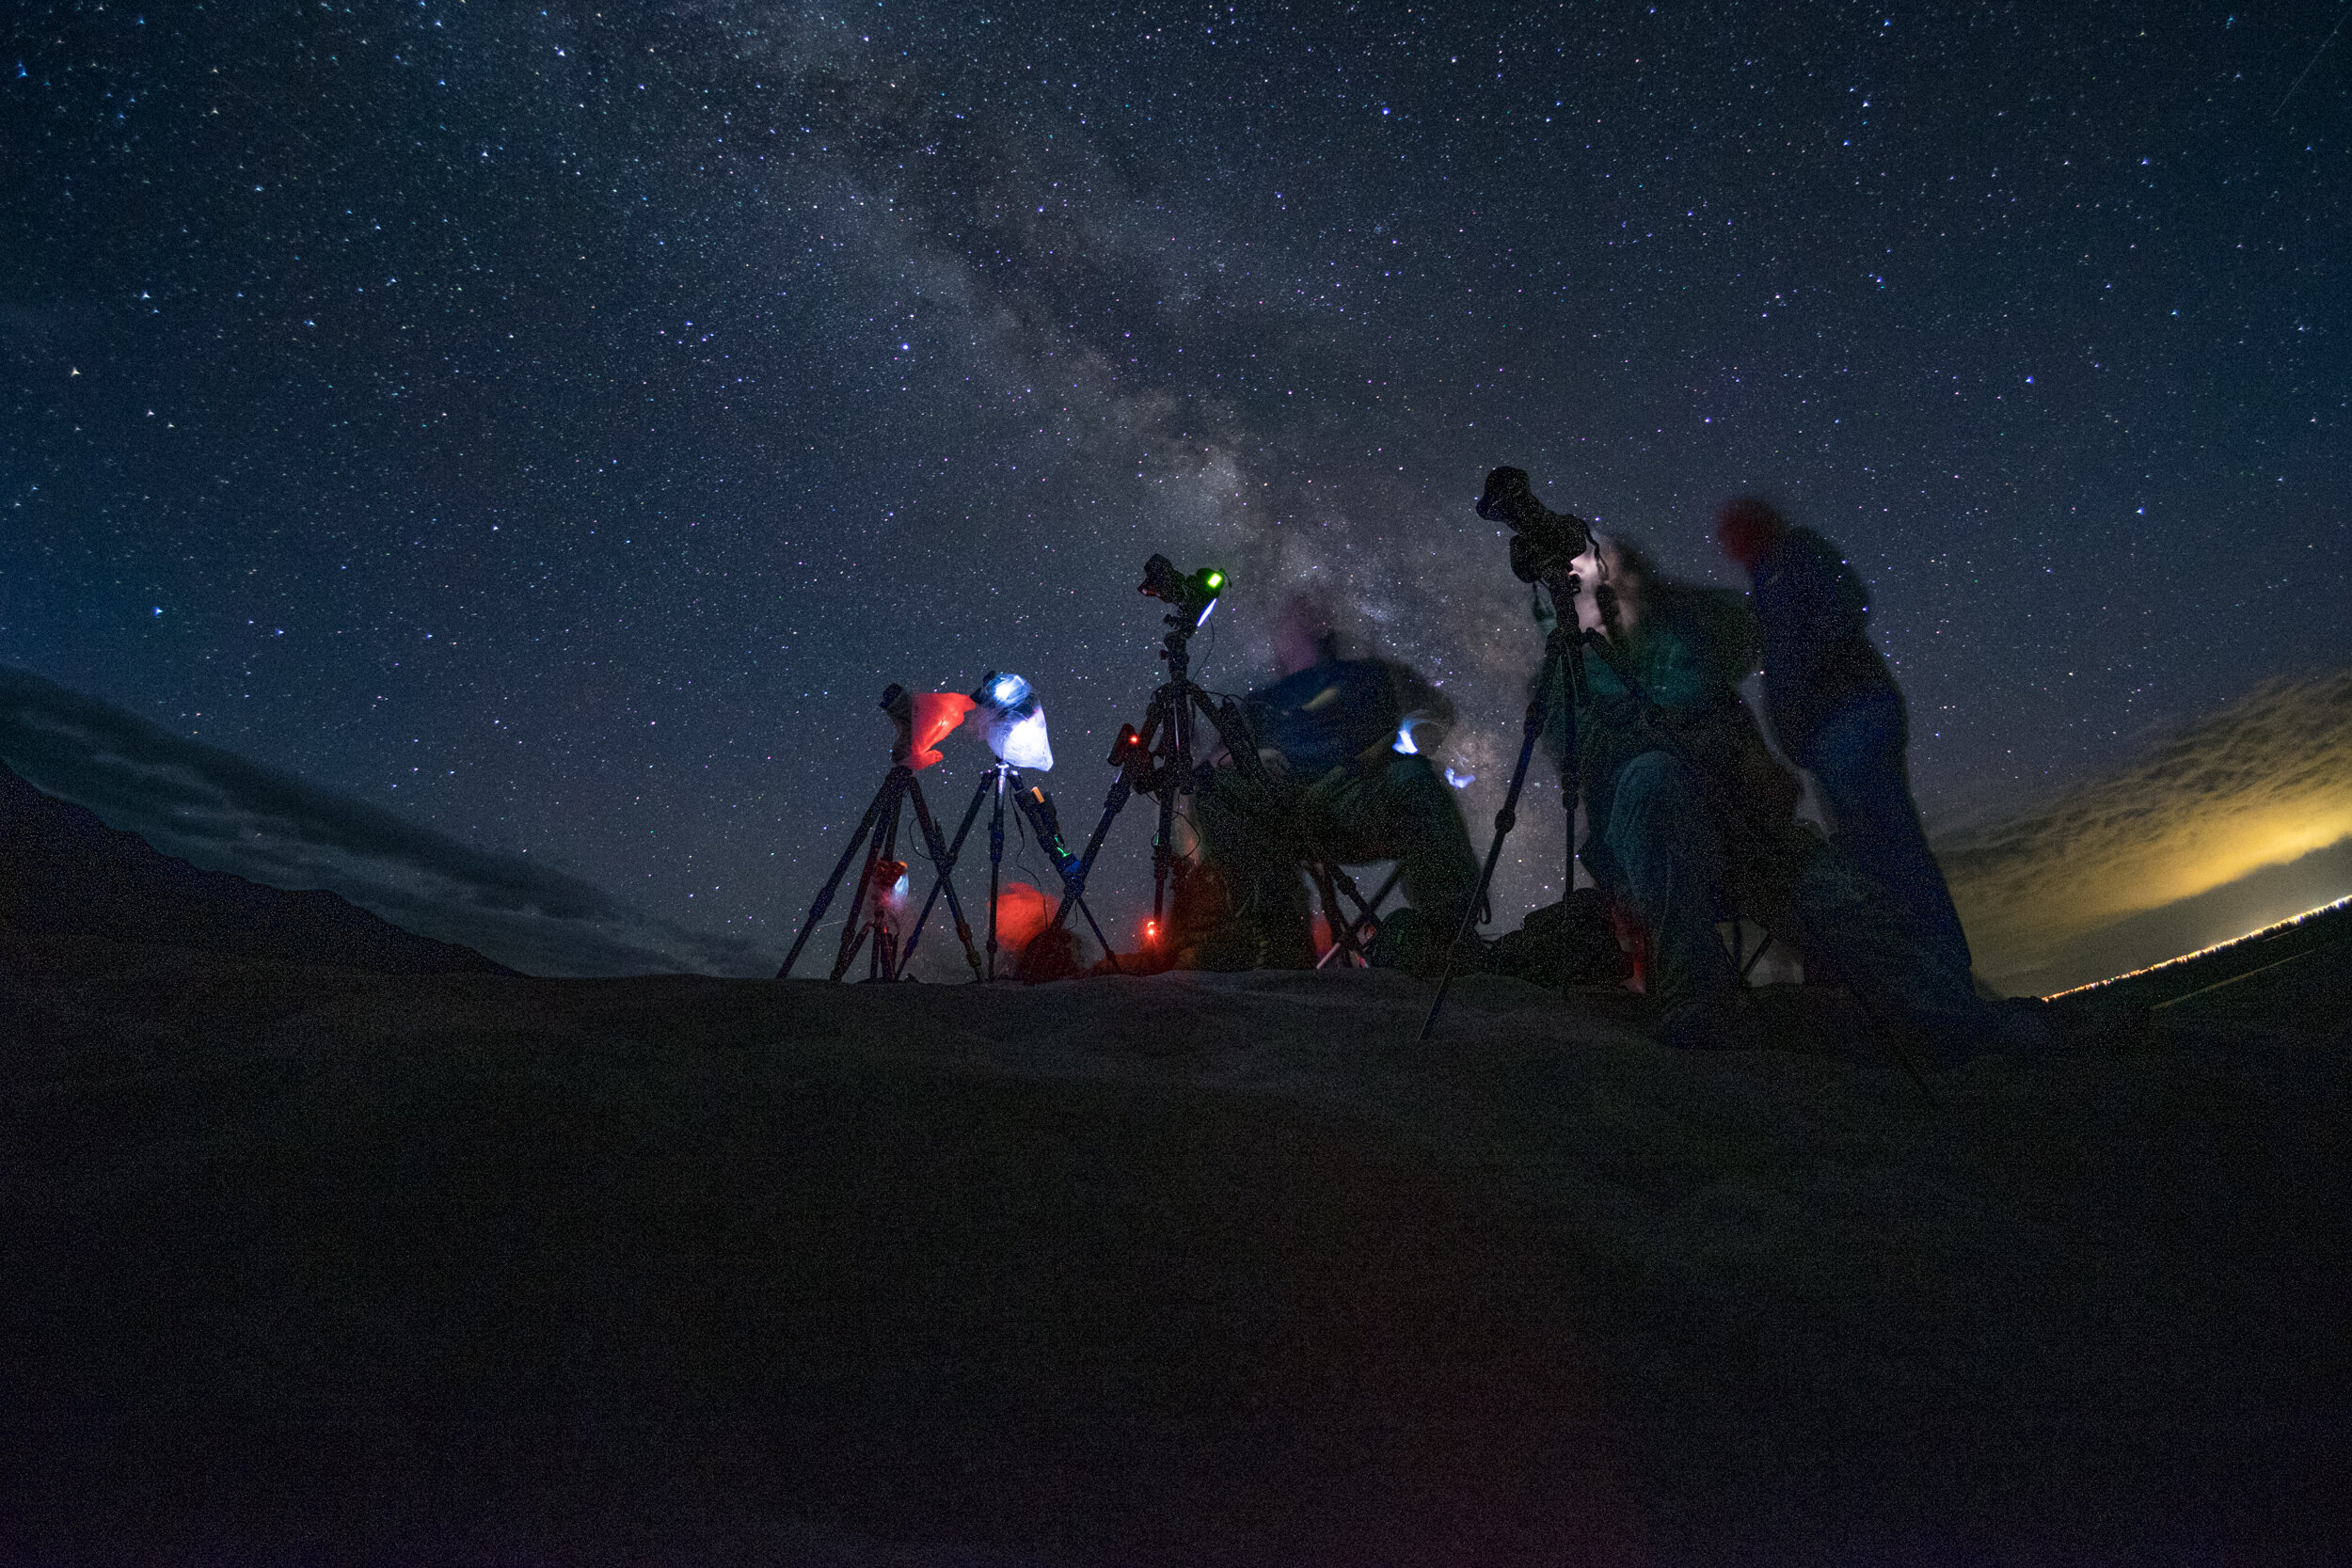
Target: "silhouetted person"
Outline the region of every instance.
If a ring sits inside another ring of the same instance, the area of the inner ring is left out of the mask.
[[[1343,657],[1321,605],[1302,594],[1286,604],[1275,629],[1279,679],[1244,701],[1264,775],[1256,781],[1223,764],[1192,804],[1204,863],[1221,879],[1231,904],[1217,928],[1192,943],[1192,962],[1202,968],[1311,967],[1315,958],[1301,864],[1399,862],[1408,906],[1385,919],[1373,958],[1412,968],[1441,959],[1444,947],[1475,889],[1478,864],[1454,793],[1419,747],[1440,739],[1454,717],[1452,703],[1414,671],[1391,659]]]
[[[1590,828],[1580,855],[1599,886],[1642,925],[1648,954],[1647,990],[1659,1005],[1658,1037],[1676,1045],[1725,1046],[1754,1043],[1733,1003],[1740,981],[1716,926],[1734,911],[1762,916],[1792,902],[1796,864],[1809,847],[1793,821],[1797,785],[1768,753],[1737,688],[1756,658],[1747,605],[1736,592],[1677,581],[1658,572],[1631,542],[1616,537],[1600,545],[1619,603],[1620,652],[1647,700],[1636,699],[1607,658],[1588,656],[1576,724],[1577,766]],[[1557,710],[1565,696],[1555,688],[1544,738],[1556,763],[1569,727]]]
[[[1867,590],[1832,544],[1811,529],[1791,526],[1767,500],[1745,495],[1724,503],[1718,515],[1717,539],[1725,555],[1748,570],[1759,635],[1767,711],[1783,752],[1817,778],[1842,847],[1854,863],[1906,906],[1942,950],[1940,959],[1966,974],[1970,964],[1967,942],[1940,869],[1931,856],[1906,773],[1907,715],[1901,693],[1867,632]]]
[[[1668,1044],[1725,1047],[1760,1043],[1749,1017],[1736,1003],[1739,980],[1715,927],[1735,912],[1802,942],[1808,967],[1841,979],[1882,1023],[1917,1038],[1939,1063],[1963,1059],[1985,1048],[2037,1051],[2048,1041],[2040,1021],[1993,1008],[1972,990],[1963,944],[1955,965],[1947,940],[1850,852],[1851,838],[1827,841],[1795,819],[1796,784],[1767,752],[1736,686],[1757,662],[1758,629],[1738,594],[1677,582],[1658,573],[1624,540],[1603,542],[1622,611],[1617,650],[1647,698],[1636,698],[1605,657],[1586,658],[1586,690],[1577,713],[1579,772],[1591,828],[1580,855],[1597,881],[1641,921],[1651,953],[1650,990],[1661,1006],[1654,1033]]]

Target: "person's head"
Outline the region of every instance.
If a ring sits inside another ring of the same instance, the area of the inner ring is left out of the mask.
[[[1662,575],[1646,552],[1629,536],[1604,534],[1596,536],[1598,570],[1589,586],[1606,585],[1615,598],[1619,630],[1629,631],[1640,622],[1648,603],[1652,585],[1662,579]]]
[[[1276,616],[1272,632],[1277,668],[1285,675],[1339,658],[1339,640],[1329,599],[1317,592],[1301,590],[1287,596]]]
[[[1741,495],[1724,502],[1718,512],[1715,537],[1724,555],[1752,573],[1772,546],[1787,533],[1788,523],[1771,502],[1756,495]]]

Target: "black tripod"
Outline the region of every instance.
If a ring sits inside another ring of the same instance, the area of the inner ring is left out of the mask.
[[[1486,901],[1506,836],[1516,825],[1516,810],[1536,742],[1545,728],[1547,714],[1555,689],[1563,695],[1565,731],[1562,737],[1561,791],[1567,816],[1565,889],[1573,889],[1576,860],[1574,819],[1580,786],[1577,770],[1576,708],[1584,690],[1583,635],[1575,629],[1577,577],[1571,571],[1565,578],[1565,597],[1554,591],[1555,623],[1547,640],[1545,659],[1524,720],[1522,743],[1503,802],[1495,818],[1495,832],[1475,891],[1448,948],[1447,962],[1419,1038],[1428,1038],[1454,976],[1455,962]]]
[[[1505,467],[1491,471],[1476,509],[1482,517],[1506,521],[1515,532],[1510,551],[1514,574],[1524,581],[1540,584],[1549,592],[1555,615],[1535,690],[1526,711],[1522,744],[1477,887],[1448,950],[1446,968],[1419,1037],[1428,1038],[1454,976],[1455,963],[1486,901],[1506,836],[1516,824],[1516,809],[1536,741],[1543,731],[1553,692],[1562,696],[1561,789],[1567,820],[1564,897],[1574,886],[1576,857],[1574,820],[1581,787],[1577,770],[1576,706],[1585,693],[1584,647],[1589,641],[1633,700],[1647,711],[1648,696],[1611,638],[1618,632],[1614,594],[1605,578],[1595,585],[1596,600],[1607,636],[1581,628],[1577,607],[1581,584],[1574,561],[1595,547],[1589,525],[1572,515],[1551,513],[1533,496],[1525,471]]]
[[[1188,675],[1188,641],[1207,619],[1222,588],[1222,574],[1204,568],[1187,577],[1179,576],[1167,557],[1155,554],[1149,560],[1140,592],[1171,604],[1160,657],[1168,663],[1168,678],[1152,693],[1142,728],[1122,724],[1107,762],[1119,770],[1084,852],[1063,867],[1065,893],[1047,930],[1058,929],[1081,893],[1112,823],[1136,792],[1155,796],[1160,809],[1153,845],[1152,931],[1162,931],[1168,883],[1174,859],[1172,832],[1177,798],[1205,786],[1211,769],[1196,761],[1194,750],[1199,720],[1206,719],[1244,776],[1255,779],[1263,774],[1254,738],[1238,705],[1229,698],[1218,704]]]
[[[883,914],[883,898],[906,867],[895,855],[901,805],[910,799],[930,857],[939,868],[955,924],[975,979],[980,975],[980,962],[957,895],[946,873],[952,862],[912,767],[901,759],[889,769],[834,869],[818,895],[776,977],[787,978],[863,847],[864,862],[829,979],[839,983],[870,935],[869,979],[897,979],[904,970],[896,937]],[[883,693],[881,706],[901,724],[900,746],[895,754],[902,758],[913,754],[907,736],[909,703],[903,689],[893,683]]]
[[[938,873],[934,885],[907,940],[902,965],[913,956],[917,940],[943,888],[954,898],[948,877],[983,802],[993,792],[994,800],[990,829],[990,889],[986,953],[986,979],[995,979],[998,951],[998,899],[1005,838],[1005,804],[1009,793],[1020,812],[1028,819],[1033,836],[1053,862],[1066,887],[1065,905],[1073,898],[1116,969],[1117,956],[1089,908],[1071,885],[1071,870],[1078,862],[1066,847],[1051,798],[1040,787],[1025,784],[1017,768],[1001,760],[982,778]]]

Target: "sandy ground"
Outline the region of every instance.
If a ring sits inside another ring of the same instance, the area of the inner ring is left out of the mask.
[[[1992,1059],[1917,1084],[1831,1019],[1775,1053],[1672,1053],[1590,1007],[1491,976],[1462,983],[1432,1042],[1415,1040],[1429,989],[1397,974],[1197,975],[996,988],[381,975],[56,940],[0,942],[1,1557],[9,1561],[907,1563],[2333,1562],[2352,1548],[2352,1127],[2344,975],[2306,964],[2272,1006],[2251,982],[2171,1010],[2145,1047],[2026,1067]]]

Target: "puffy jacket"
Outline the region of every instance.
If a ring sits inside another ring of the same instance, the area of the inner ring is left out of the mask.
[[[1743,907],[1756,911],[1782,904],[1790,858],[1804,847],[1792,820],[1799,786],[1768,752],[1737,687],[1756,663],[1756,628],[1742,597],[1735,592],[1660,580],[1645,587],[1642,618],[1629,632],[1621,655],[1654,707],[1645,708],[1597,649],[1585,653],[1586,698],[1577,708],[1578,772],[1591,827],[1582,854],[1586,867],[1604,887],[1621,880],[1600,834],[1612,813],[1617,778],[1627,764],[1646,751],[1666,750],[1687,761],[1700,781]],[[1545,736],[1557,764],[1564,721],[1556,692]]]
[[[1412,670],[1389,659],[1326,660],[1248,695],[1245,706],[1263,756],[1269,752],[1293,778],[1312,782],[1337,768],[1360,761],[1377,761],[1393,747],[1401,725],[1410,717],[1426,721],[1426,728],[1416,725],[1421,744],[1435,744],[1454,718],[1453,705]]]

